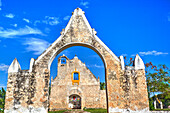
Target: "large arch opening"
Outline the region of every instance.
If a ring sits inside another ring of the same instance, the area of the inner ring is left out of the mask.
[[[64,57],[62,57],[63,53],[63,51],[67,50],[68,52],[70,48],[77,47],[85,48],[90,50],[98,54],[96,54],[99,58],[103,64],[104,77],[100,79],[99,83],[99,88],[101,84],[100,84],[101,82],[105,82],[106,86],[105,87],[106,91],[105,89],[105,95],[106,95],[105,97],[106,109],[108,105],[107,101],[108,103],[107,96],[107,89],[106,85],[107,87],[106,74],[106,66],[105,61],[101,53],[95,48],[88,44],[82,43],[72,43],[68,44],[61,48],[52,55],[54,56],[52,56],[48,65],[48,67],[50,71],[50,76],[53,76],[53,79],[50,80],[51,84],[57,84],[56,83],[55,81],[58,78],[54,76],[58,74],[56,68],[56,63],[57,65],[60,61],[60,67],[62,65],[67,65],[67,60],[72,58],[74,57],[69,58],[66,56],[68,56],[66,53]],[[81,96],[81,109],[82,109],[87,106],[85,106],[85,101],[84,103],[83,99],[87,99],[86,96]],[[70,101],[70,96],[69,92],[67,95],[67,99],[66,99],[68,103],[68,104],[71,105],[71,104],[69,104]],[[75,94],[79,95],[78,91],[77,93],[73,93],[72,95],[77,95]],[[55,103],[51,102],[53,100],[50,100],[51,101],[48,103],[52,104],[50,103],[54,104]],[[94,100],[97,101],[101,99],[97,98]],[[61,93],[66,93],[65,90]],[[80,80],[81,78],[81,71],[80,73]],[[100,108],[99,104],[97,107],[98,108]],[[79,54],[75,54],[78,56],[79,58]],[[51,94],[50,96],[50,99],[52,98]],[[67,90],[70,90],[68,87]],[[86,67],[90,68],[89,66]],[[52,110],[50,107],[49,109]],[[95,77],[98,78],[98,76]],[[64,100],[65,99],[61,100],[64,101]],[[83,61],[81,58],[80,59]],[[72,86],[75,87],[77,86]],[[81,89],[80,86],[79,88]],[[84,93],[86,92],[81,92]],[[101,95],[103,94],[102,92]],[[80,51],[79,49],[78,51]],[[74,53],[73,55],[75,55]],[[79,71],[78,69],[77,71]],[[94,75],[96,75],[95,73]],[[55,83],[52,83],[54,82],[55,82]],[[60,84],[59,82],[58,84]],[[52,85],[51,87],[53,87]],[[51,105],[49,106],[51,107]],[[60,60],[59,59],[60,57]],[[90,70],[91,72],[91,69]]]

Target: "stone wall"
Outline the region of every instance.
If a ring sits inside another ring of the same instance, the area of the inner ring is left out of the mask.
[[[84,107],[89,108],[106,108],[106,91],[101,91],[100,88],[100,82],[99,78],[97,79],[86,66],[85,63],[81,62],[76,55],[72,60],[70,60],[65,56],[61,56],[58,60],[58,71],[57,76],[54,80],[52,79],[51,91],[50,100],[50,109],[51,111],[55,110],[64,109],[71,109],[68,107],[69,103],[69,96],[75,94],[79,95],[81,98],[81,108],[83,109]],[[80,81],[79,85],[75,84],[73,85],[71,80],[72,72],[75,71],[75,70],[80,72]],[[66,58],[66,64],[61,64],[61,58]]]
[[[75,46],[82,46],[87,47],[95,51],[99,55],[102,60],[104,64],[106,77],[106,86],[107,90],[106,90],[108,113],[120,111],[122,112],[126,111],[130,111],[139,112],[139,111],[148,112],[149,105],[148,100],[146,83],[144,70],[145,70],[144,64],[141,58],[137,54],[132,69],[124,68],[124,61],[122,55],[119,60],[119,58],[98,38],[94,29],[92,29],[85,16],[83,11],[78,7],[73,13],[71,18],[65,29],[62,30],[61,35],[52,45],[48,48],[35,60],[31,60],[30,65],[30,69],[27,71],[21,70],[20,66],[17,60],[15,59],[10,66],[8,70],[8,79],[6,99],[5,112],[18,111],[18,110],[22,113],[32,112],[36,113],[47,113],[49,106],[49,86],[50,68],[51,64],[56,56],[62,51],[70,47]],[[99,82],[92,77],[93,75],[88,79],[93,78],[89,81],[94,81],[93,87],[98,87]],[[82,91],[73,89],[72,91],[79,93]],[[62,83],[57,89],[61,89],[68,90],[66,89],[62,88]],[[83,106],[91,106],[90,104],[82,103]],[[92,103],[96,103],[95,98]],[[88,90],[94,93],[89,88]],[[101,93],[99,91],[98,95]]]
[[[25,113],[25,109],[27,112],[30,105],[33,104],[31,99],[34,95],[35,89],[35,78],[33,73],[31,73],[27,70],[23,70],[15,73],[9,73],[8,76],[7,90],[6,94],[5,107],[5,112],[7,113],[11,113],[11,111],[23,112],[24,111]]]

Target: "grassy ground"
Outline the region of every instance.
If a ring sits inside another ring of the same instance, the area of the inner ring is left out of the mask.
[[[59,111],[50,111],[47,113],[62,113],[66,111],[69,111],[67,110],[61,110]]]
[[[107,109],[86,109],[83,111],[85,111],[93,113],[107,113]]]
[[[166,108],[164,109],[156,109],[152,111],[170,111],[170,109]]]
[[[87,109],[83,110],[91,113],[107,113],[107,109],[94,109],[90,108],[92,109]],[[62,110],[60,111],[50,111],[47,113],[62,113],[66,111],[69,111],[67,110]],[[152,111],[170,111],[170,109],[166,108],[168,109],[158,109]]]
[[[92,113],[107,113],[107,109],[86,109],[83,111],[86,111]],[[67,110],[62,110],[60,111],[50,111],[47,113],[62,113],[66,111],[69,111]]]

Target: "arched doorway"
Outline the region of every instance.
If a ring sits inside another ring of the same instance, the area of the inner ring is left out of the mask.
[[[69,96],[69,104],[70,108],[75,109],[81,109],[81,97],[79,95],[73,94]]]

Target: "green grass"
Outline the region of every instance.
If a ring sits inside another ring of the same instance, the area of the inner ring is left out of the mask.
[[[156,109],[151,111],[170,111],[170,109],[166,108],[164,109]]]
[[[107,109],[98,109],[91,108],[83,110],[91,113],[107,113]],[[62,113],[66,111],[71,111],[69,110],[61,110],[59,111],[50,111],[47,113]]]
[[[47,113],[62,113],[66,111],[69,111],[67,110],[61,110],[59,111],[50,111]]]
[[[93,108],[89,109],[85,109],[84,111],[90,112],[93,113],[107,113],[107,109],[96,109]]]

